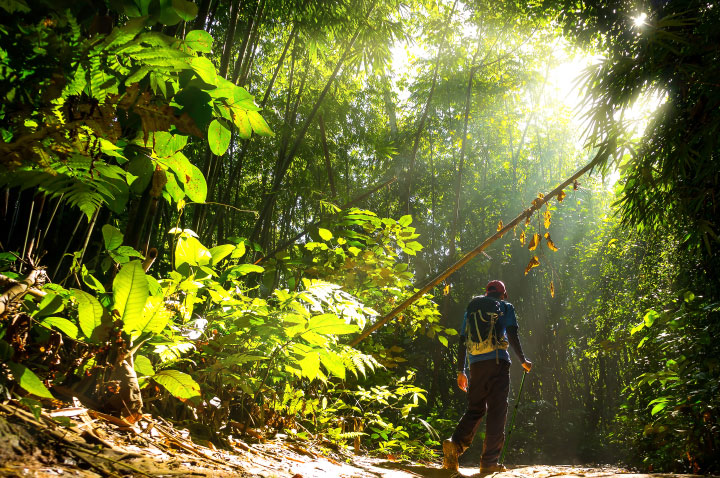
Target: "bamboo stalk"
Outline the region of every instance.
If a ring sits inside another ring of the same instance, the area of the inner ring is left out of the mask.
[[[585,166],[579,170],[542,198],[534,200],[532,206],[525,210],[506,225],[447,269],[445,270],[375,323],[350,342],[349,345],[354,347],[375,331],[391,320],[434,287],[458,270],[483,251],[494,242],[516,226],[523,220],[530,217],[551,199],[556,196],[565,188],[572,184],[580,177],[604,160],[608,153],[607,149],[603,149]]]

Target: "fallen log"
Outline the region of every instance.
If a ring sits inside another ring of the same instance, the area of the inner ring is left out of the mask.
[[[516,226],[525,219],[529,219],[533,214],[550,200],[558,195],[567,187],[573,184],[583,175],[602,162],[607,156],[607,149],[599,152],[594,159],[567,179],[546,195],[535,199],[530,207],[522,212],[515,218],[447,269],[442,272],[374,324],[366,329],[348,344],[351,346],[355,346],[375,331],[391,320],[441,282],[458,270],[483,251],[494,242]]]

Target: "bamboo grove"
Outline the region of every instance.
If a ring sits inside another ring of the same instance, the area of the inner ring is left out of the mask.
[[[647,470],[718,472],[718,299],[718,61],[719,10],[712,3],[687,0],[498,2],[447,0],[111,0],[100,2],[8,0],[0,3],[0,192],[0,393],[32,410],[71,398],[131,422],[143,412],[196,423],[195,430],[223,447],[224,436],[246,426],[286,432],[303,439],[324,436],[331,444],[385,456],[433,459],[464,405],[453,375],[458,329],[466,303],[493,277],[506,281],[534,364],[508,455],[513,462],[616,462]],[[578,109],[569,104],[556,68],[579,57],[592,59],[574,87],[586,95]],[[654,97],[658,105],[639,120],[631,113]],[[434,276],[427,294],[415,293]]]

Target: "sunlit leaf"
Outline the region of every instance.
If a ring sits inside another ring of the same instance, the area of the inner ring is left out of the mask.
[[[341,380],[345,380],[346,376],[346,369],[343,363],[342,358],[335,353],[331,351],[326,350],[322,350],[319,354],[322,365],[324,366],[328,373],[333,375],[341,379]]]
[[[546,243],[549,249],[553,251],[558,251],[558,249],[553,242],[550,237],[550,235],[549,233],[545,233],[544,238],[545,236]]]
[[[338,335],[352,333],[358,331],[358,326],[354,324],[348,324],[342,319],[333,314],[322,314],[310,318],[308,325],[308,330],[327,335]]]
[[[325,241],[332,239],[333,235],[331,231],[328,230],[323,228],[318,228],[318,232],[321,238]]]
[[[555,298],[555,292],[554,281],[551,281],[550,284],[550,291],[551,297]]]
[[[527,266],[524,272],[526,276],[527,275],[531,269],[539,266],[540,264],[539,260],[537,256],[533,256]]]
[[[207,53],[211,53],[214,39],[210,34],[203,30],[193,30],[188,32],[185,38],[185,44],[192,49],[198,52]]]
[[[522,231],[520,237],[520,242],[523,247],[526,243],[526,235],[525,231]]]
[[[104,241],[105,247],[108,250],[113,250],[117,248],[122,245],[123,239],[123,234],[116,228],[108,224],[107,224],[102,227],[102,233]]]
[[[229,146],[231,138],[231,132],[222,121],[214,120],[209,124],[208,135],[208,144],[213,154],[220,156],[226,152]]]
[[[501,220],[498,222],[497,229],[495,230],[500,231],[503,229],[503,221]]]
[[[54,327],[64,333],[71,338],[76,339],[78,338],[78,327],[67,319],[60,317],[47,317],[42,320],[41,324],[47,327]]]
[[[402,226],[405,227],[409,226],[412,222],[412,217],[409,215],[404,215],[398,219],[397,223]]]
[[[532,251],[536,249],[540,242],[541,238],[539,233],[535,233],[532,237],[528,246],[528,249]]]
[[[236,246],[232,244],[224,244],[211,248],[209,251],[212,257],[211,261],[211,265],[216,265],[235,250]]]
[[[155,373],[155,371],[150,360],[146,357],[142,355],[136,355],[134,358],[134,368],[138,375],[143,376],[153,376]]]
[[[544,224],[545,229],[549,229],[549,228],[551,224],[551,212],[548,210],[547,210],[543,212]]]
[[[300,366],[302,375],[306,377],[311,380],[317,378],[319,372],[320,362],[319,352],[311,352],[298,362],[299,367]]]
[[[136,332],[141,334],[146,333],[160,333],[165,327],[172,313],[165,308],[163,295],[151,296],[147,300],[144,308],[142,314],[126,318],[124,322],[123,329],[128,333]]]
[[[13,362],[7,362],[6,365],[11,371],[15,380],[23,389],[32,394],[41,397],[52,399],[54,399],[53,395],[49,391],[38,377],[29,369],[24,365]]]
[[[104,309],[97,299],[92,295],[86,292],[76,289],[70,289],[77,302],[78,306],[78,322],[81,330],[86,337],[91,338],[97,338],[93,336],[101,325]]]
[[[263,117],[256,111],[247,111],[247,117],[251,126],[253,131],[257,134],[263,136],[274,136],[274,134]]]
[[[200,386],[191,376],[182,372],[175,370],[163,370],[152,376],[153,380],[164,387],[168,392],[177,398],[186,400],[200,395]]]
[[[141,262],[137,260],[125,264],[115,278],[113,282],[113,307],[118,313],[120,318],[123,322],[135,320],[143,315],[144,308],[149,295],[149,290],[148,283]]]

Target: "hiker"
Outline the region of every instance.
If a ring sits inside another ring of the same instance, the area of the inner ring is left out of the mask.
[[[507,349],[510,344],[526,372],[531,371],[532,363],[524,356],[518,335],[518,326],[513,305],[505,301],[507,295],[504,283],[495,279],[486,285],[486,295],[473,298],[467,307],[461,329],[457,368],[458,372],[457,381],[459,388],[467,393],[468,405],[451,438],[443,442],[443,468],[458,471],[458,457],[470,446],[483,417],[487,413],[486,433],[480,467],[481,473],[491,473],[505,471],[505,467],[498,462],[505,439],[505,425],[508,406],[510,357]],[[470,369],[469,390],[468,378],[465,373],[466,359]]]

